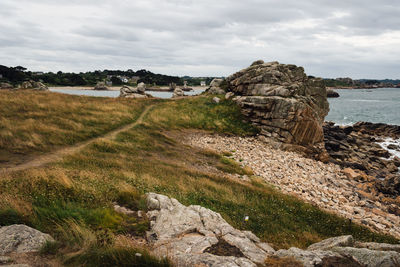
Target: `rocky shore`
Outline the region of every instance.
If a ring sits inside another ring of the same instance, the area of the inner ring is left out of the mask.
[[[400,238],[400,218],[393,211],[398,209],[400,202],[400,198],[389,198],[379,194],[375,195],[371,192],[371,181],[374,177],[362,174],[334,163],[325,163],[305,157],[297,153],[275,149],[264,142],[258,137],[238,137],[198,134],[188,135],[184,142],[189,145],[217,151],[224,151],[232,153],[232,158],[242,165],[252,168],[255,174],[267,182],[275,186],[283,192],[294,195],[308,202],[321,208],[347,218],[353,222],[364,225],[373,230]]]

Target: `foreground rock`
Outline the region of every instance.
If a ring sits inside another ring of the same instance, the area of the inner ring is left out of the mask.
[[[94,88],[94,90],[109,90],[109,89],[104,82],[98,82]]]
[[[120,89],[120,96],[118,97],[131,98],[148,98],[152,96],[150,95],[145,93],[146,89],[146,85],[143,83],[139,83],[137,87],[135,88],[124,86]]]
[[[388,198],[377,191],[377,198],[373,193],[374,185],[368,181],[368,176],[359,175],[357,179],[349,178],[339,165],[331,163],[325,164],[319,161],[304,157],[297,153],[277,149],[263,142],[263,138],[251,137],[234,137],[200,134],[191,134],[186,137],[185,144],[219,152],[227,151],[232,153],[232,158],[242,165],[250,167],[256,175],[285,193],[293,195],[323,209],[347,218],[353,222],[364,225],[375,231],[392,235],[400,239],[400,217],[396,215],[399,210],[398,202],[400,198]],[[246,180],[246,176],[238,177],[240,179]]]
[[[210,86],[206,91],[207,93],[212,94],[224,94],[226,93],[225,90],[220,87],[223,82],[223,79],[215,78],[211,81]]]
[[[47,91],[49,90],[47,86],[40,82],[36,82],[32,80],[28,81],[23,82],[20,86],[19,89],[32,89],[36,90]]]
[[[303,68],[292,65],[286,65],[275,62],[265,63],[261,60],[255,62],[248,68],[240,71],[228,77],[226,81],[228,84],[228,91],[232,92],[239,97],[234,98],[241,107],[242,112],[251,123],[261,129],[261,134],[278,143],[291,144],[293,148],[303,149],[297,146],[306,147],[312,151],[319,153],[324,151],[323,140],[324,136],[322,126],[325,117],[329,110],[326,89],[322,79],[311,78],[305,74]]]
[[[330,98],[336,98],[340,97],[339,93],[338,93],[335,91],[331,89],[327,89],[327,97]]]
[[[44,244],[49,241],[55,241],[50,235],[42,233],[34,229],[24,225],[11,225],[11,226],[0,227],[0,256],[15,252],[16,253],[35,252],[39,251]]]
[[[222,218],[220,214],[199,206],[184,206],[175,199],[152,193],[147,194],[147,206],[149,210],[147,215],[151,222],[150,230],[147,234],[147,239],[153,246],[155,253],[161,256],[165,255],[169,255],[175,264],[179,266],[220,266],[255,266],[264,262],[268,255],[272,255],[274,251],[271,246],[266,243],[262,243],[255,235],[250,232],[237,230],[230,225]]]

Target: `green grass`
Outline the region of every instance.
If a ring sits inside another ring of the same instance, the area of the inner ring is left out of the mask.
[[[0,178],[0,214],[7,214],[4,218],[0,217],[0,224],[8,224],[23,220],[38,229],[52,234],[61,245],[59,250],[47,248],[53,254],[62,253],[69,265],[96,266],[128,266],[126,262],[138,260],[135,266],[146,266],[141,264],[152,264],[156,266],[166,266],[164,262],[150,256],[136,259],[137,249],[127,245],[121,246],[118,240],[126,233],[143,236],[149,225],[147,221],[115,213],[112,208],[113,201],[136,210],[144,208],[143,194],[149,192],[161,193],[177,199],[185,205],[200,205],[220,213],[229,223],[238,228],[252,231],[265,241],[273,244],[275,248],[304,247],[325,238],[351,233],[357,240],[396,243],[396,239],[390,236],[375,233],[362,226],[354,224],[343,218],[330,214],[291,196],[285,195],[253,177],[250,184],[228,178],[222,173],[234,173],[251,176],[251,170],[242,168],[237,163],[223,155],[183,145],[179,140],[192,129],[213,131],[224,134],[251,135],[257,132],[254,128],[244,123],[237,107],[229,101],[223,100],[220,105],[213,104],[208,96],[173,101],[159,101],[145,118],[144,123],[118,135],[114,141],[99,140],[74,155],[66,156],[63,160],[45,167],[7,174]],[[251,217],[247,223],[242,220],[245,216]],[[210,166],[211,170],[203,169],[204,164]]]

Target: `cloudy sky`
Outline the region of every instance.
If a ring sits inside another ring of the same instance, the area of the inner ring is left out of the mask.
[[[400,0],[285,0],[96,0],[0,0],[0,64],[10,66],[22,65],[36,71],[83,71],[101,69],[148,69],[155,72],[173,75],[212,76],[226,76],[251,64],[253,60],[261,59],[304,66],[307,74],[325,77],[380,78],[400,78]]]

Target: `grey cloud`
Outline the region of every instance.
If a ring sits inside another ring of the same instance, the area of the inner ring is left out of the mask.
[[[307,73],[326,77],[345,76],[378,78],[389,77],[395,78],[400,76],[396,69],[400,68],[400,53],[397,48],[400,44],[400,2],[392,0],[375,1],[369,0],[314,0],[300,1],[254,0],[242,1],[236,0],[204,1],[184,0],[138,0],[134,1],[88,0],[53,1],[47,0],[21,1],[1,0],[0,5],[0,64],[11,65],[23,65],[33,70],[46,70],[82,71],[106,68],[143,68],[175,75],[227,75],[248,65],[255,59],[276,60],[305,66]]]

